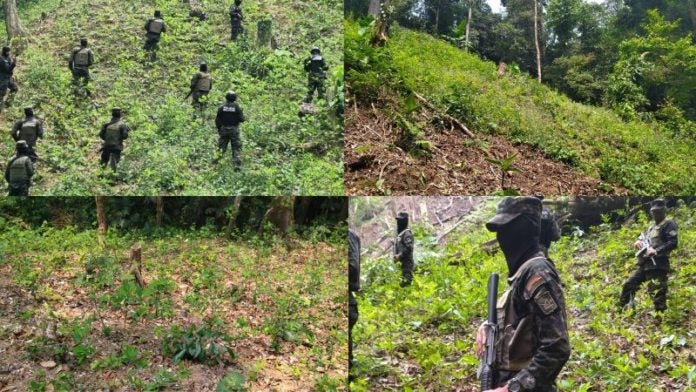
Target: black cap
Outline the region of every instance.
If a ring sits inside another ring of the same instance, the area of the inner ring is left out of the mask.
[[[117,107],[116,107],[112,109],[112,116],[116,118],[120,118],[122,114],[122,109]]]
[[[30,117],[34,115],[34,113],[33,108],[29,107],[25,107],[24,110],[25,116]]]
[[[659,198],[652,201],[650,211],[661,210],[666,210],[666,203],[665,199]]]
[[[496,215],[488,222],[486,224],[487,230],[495,232],[502,226],[506,225],[516,218],[522,215],[526,215],[530,217],[539,224],[541,219],[542,205],[541,201],[536,197],[523,196],[525,197],[507,197],[501,201],[497,207]]]

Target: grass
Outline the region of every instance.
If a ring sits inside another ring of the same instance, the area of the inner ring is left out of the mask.
[[[490,272],[506,273],[506,265],[502,253],[488,254],[480,246],[494,236],[483,228],[484,219],[494,215],[496,200],[492,198],[468,223],[449,236],[448,243],[441,247],[433,246],[434,233],[431,227],[415,226],[417,268],[413,286],[405,289],[400,288],[398,266],[385,258],[363,259],[362,271],[363,289],[358,297],[360,317],[353,331],[357,379],[350,385],[353,391],[384,390],[422,391],[427,390],[480,390],[475,376],[479,361],[474,354],[475,331],[486,317],[486,283]],[[615,230],[606,224],[593,228],[583,236],[567,235],[552,246],[551,257],[558,268],[564,287],[572,349],[572,356],[558,379],[560,390],[645,391],[696,391],[696,366],[693,361],[696,321],[694,310],[696,269],[691,261],[696,257],[696,210],[682,205],[671,214],[679,224],[680,247],[671,254],[673,272],[670,276],[668,306],[661,324],[655,321],[652,302],[644,290],[638,291],[636,312],[618,313],[617,308],[618,296],[623,282],[635,268],[631,246],[638,233],[648,225],[646,215],[641,215],[638,222]],[[506,282],[501,281],[500,294],[505,288]]]
[[[369,46],[370,31],[364,22],[345,21],[346,35],[346,64],[348,89],[356,100],[368,102],[378,98],[384,89],[399,93],[407,103],[401,106],[386,109],[407,111],[408,98],[412,92],[419,93],[448,113],[460,119],[476,132],[502,135],[512,141],[533,146],[544,152],[549,158],[569,164],[583,173],[607,182],[623,186],[636,194],[655,194],[662,193],[689,195],[696,191],[696,182],[690,174],[695,170],[692,158],[696,152],[696,145],[693,140],[675,136],[658,122],[625,122],[615,113],[607,109],[577,103],[525,75],[513,72],[503,77],[498,77],[496,65],[426,34],[412,31],[394,26],[390,39],[383,49]]]
[[[228,3],[200,0],[210,19],[203,22],[189,18],[186,5],[174,0],[163,0],[156,3],[169,26],[169,31],[162,39],[156,63],[145,61],[143,25],[156,5],[134,1],[98,0],[72,2],[68,5],[53,1],[20,3],[20,15],[30,33],[29,48],[20,56],[16,75],[20,89],[13,106],[0,117],[0,127],[9,129],[14,120],[22,117],[22,107],[35,105],[37,114],[46,120],[47,136],[38,147],[40,157],[33,195],[137,194],[142,195],[171,194],[181,195],[278,194],[342,194],[342,119],[336,114],[335,85],[342,85],[343,59],[342,8],[335,2],[321,1],[311,5],[293,0],[253,2],[245,5],[248,38],[236,44],[229,41]],[[214,165],[217,135],[213,119],[228,89],[235,89],[248,120],[242,127],[244,171],[234,173],[228,158]],[[98,127],[109,119],[112,106],[121,106],[125,112],[125,120],[133,129],[116,179],[100,176]],[[313,45],[320,46],[331,68],[327,85],[331,97],[317,115],[300,119],[297,115],[299,104],[306,92],[306,76],[302,68],[302,62]],[[73,97],[67,59],[70,50],[82,35],[88,38],[95,53],[91,99]],[[190,102],[183,102],[190,79],[202,61],[209,63],[215,82],[204,117],[196,117]],[[272,16],[279,49],[257,48],[255,44],[256,22]],[[6,142],[0,150],[0,157],[4,163],[14,153],[11,144]],[[47,20],[40,20],[41,11],[48,14]]]

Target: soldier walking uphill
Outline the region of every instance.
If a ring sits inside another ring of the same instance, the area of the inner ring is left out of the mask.
[[[25,118],[15,122],[12,129],[11,134],[15,141],[25,141],[28,149],[28,155],[33,162],[37,161],[38,157],[35,151],[35,147],[38,139],[44,137],[44,130],[42,121],[34,116],[33,108],[28,107],[24,109]]]
[[[329,69],[324,60],[318,47],[314,47],[311,51],[310,57],[305,60],[304,68],[307,73],[308,71],[308,93],[305,102],[307,103],[311,103],[313,99],[315,90],[316,91],[319,99],[324,99],[325,95],[325,89],[326,71]]]
[[[635,293],[644,282],[649,282],[648,290],[652,294],[655,311],[665,311],[668,285],[668,274],[670,269],[669,256],[670,252],[678,246],[678,227],[674,221],[666,218],[666,204],[664,199],[656,199],[651,204],[650,212],[654,221],[634,245],[638,249],[637,258],[638,269],[631,275],[624,285],[620,297],[620,306],[624,307],[632,303]]]
[[[88,46],[88,41],[84,38],[80,40],[80,46],[73,49],[68,64],[73,76],[73,83],[75,87],[74,93],[77,93],[77,89],[80,84],[84,87],[87,95],[92,95],[87,87],[90,80],[89,68],[94,64],[94,58],[92,50]]]
[[[405,212],[401,212],[396,216],[397,235],[394,244],[394,261],[398,261],[401,263],[402,277],[400,285],[403,287],[410,285],[412,283],[414,266],[413,254],[414,244],[414,239],[409,226],[409,215]]]
[[[9,196],[28,196],[30,185],[31,187],[31,179],[35,172],[32,162],[29,156],[29,149],[27,143],[22,140],[16,143],[16,154],[8,163],[5,172],[5,178],[9,185]]]
[[[199,70],[192,78],[190,87],[192,91],[188,94],[192,96],[192,105],[200,112],[202,112],[204,108],[204,104],[201,102],[201,98],[207,97],[212,88],[212,84],[213,82],[211,74],[209,73],[207,64],[204,63],[200,65]]]
[[[239,35],[243,33],[243,25],[242,25],[244,18],[243,13],[241,9],[241,4],[242,0],[235,0],[233,5],[231,7],[229,12],[231,20],[231,40],[235,42]]]
[[[219,141],[218,146],[222,156],[226,151],[229,143],[232,149],[232,160],[235,170],[239,170],[241,166],[240,150],[242,146],[240,134],[239,125],[246,120],[240,106],[236,103],[237,97],[236,92],[230,91],[226,94],[226,103],[218,109],[216,120],[216,125],[219,135]]]
[[[497,300],[497,327],[494,334],[495,342],[485,348],[495,351],[492,378],[484,383],[493,387],[496,392],[517,391],[556,392],[555,380],[570,356],[570,347],[567,329],[565,305],[560,278],[553,264],[545,255],[539,243],[541,216],[541,201],[534,197],[507,197],[499,204],[496,215],[486,225],[487,229],[496,233],[497,240],[507,262],[509,289]],[[481,355],[487,343],[486,324],[479,329],[476,339],[476,355]]]
[[[349,350],[349,381],[352,380],[351,372],[353,361],[353,351],[352,330],[357,321],[359,316],[357,299],[355,299],[354,292],[358,292],[360,289],[360,238],[353,230],[349,230],[349,254],[349,307],[348,311],[349,319],[349,332],[348,336]]]
[[[120,160],[124,146],[123,142],[129,137],[129,129],[122,119],[122,111],[119,107],[112,109],[112,119],[107,123],[102,126],[99,136],[103,141],[103,145],[101,151],[101,164],[103,168],[108,165],[115,171]]]
[[[12,100],[18,89],[13,77],[14,70],[16,66],[16,58],[11,56],[9,47],[6,46],[2,48],[2,53],[0,57],[0,113],[6,106],[10,106]],[[11,93],[6,103],[5,98],[9,89]]]
[[[161,12],[158,10],[154,12],[154,17],[149,19],[145,25],[146,35],[146,42],[143,48],[150,53],[150,60],[156,60],[156,52],[158,49],[158,44],[160,40],[162,33],[166,33],[167,29],[166,25],[162,18]]]

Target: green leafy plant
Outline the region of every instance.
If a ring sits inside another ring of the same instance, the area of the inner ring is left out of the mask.
[[[230,346],[232,339],[227,335],[222,332],[213,329],[207,326],[201,326],[191,325],[185,328],[174,325],[163,338],[162,343],[162,351],[165,356],[172,356],[175,363],[180,361],[186,359],[198,362],[219,361],[225,360],[225,353],[230,361],[236,359],[236,353]]]
[[[505,178],[511,174],[511,172],[517,172],[521,171],[513,164],[517,158],[517,153],[500,160],[492,158],[487,158],[486,160],[491,163],[495,165],[500,170],[501,178],[501,191],[504,192],[509,191],[505,186]]]

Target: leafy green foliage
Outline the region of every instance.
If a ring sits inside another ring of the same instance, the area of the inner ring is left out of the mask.
[[[229,354],[229,359],[233,360],[236,356],[235,352],[229,345],[232,339],[227,335],[208,326],[203,326],[191,325],[185,328],[176,325],[171,327],[170,331],[164,336],[162,343],[162,351],[165,356],[173,356],[174,363],[186,359],[198,362],[218,361],[222,361],[225,353]]]
[[[245,383],[245,377],[241,372],[237,371],[233,371],[226,376],[220,381],[216,387],[216,392],[244,392],[247,390],[244,385]]]
[[[152,12],[152,5],[134,1],[99,0],[95,2],[80,1],[70,7],[60,7],[57,1],[49,1],[44,8],[20,1],[20,15],[33,36],[30,46],[21,56],[16,76],[21,86],[13,106],[3,113],[0,128],[9,129],[13,120],[21,118],[23,106],[34,105],[38,116],[46,120],[47,135],[37,148],[40,157],[32,193],[53,195],[134,194],[142,195],[177,194],[342,194],[342,103],[338,87],[342,84],[343,42],[340,25],[343,14],[341,4],[334,2],[305,3],[294,0],[244,5],[247,36],[237,43],[229,42],[228,2],[198,1],[210,17],[202,22],[189,18],[187,5],[177,0],[169,0],[157,3],[169,28],[162,38],[156,60],[150,63],[141,47],[144,41],[143,25]],[[229,89],[235,89],[248,120],[242,127],[244,171],[234,173],[228,157],[216,164],[217,138],[214,121],[217,106]],[[123,107],[126,121],[133,129],[117,174],[104,173],[99,167],[99,126],[109,120],[109,109],[115,106]],[[328,101],[317,102],[318,114],[300,119],[297,114],[300,102],[306,93],[306,76],[301,63],[313,45],[319,45],[331,68],[327,82]],[[91,98],[73,97],[66,57],[79,38],[74,26],[85,32],[95,53],[96,63],[92,68]],[[197,115],[189,103],[183,102],[192,75],[203,60],[209,64],[215,83],[203,115]],[[255,47],[256,22],[275,14],[273,28],[279,49]],[[0,154],[3,165],[13,154],[12,143],[3,143]],[[38,21],[42,11],[48,15],[47,21]],[[321,148],[307,149],[317,143]]]
[[[635,311],[618,312],[618,298],[622,284],[635,268],[634,250],[631,245],[650,222],[642,212],[635,222],[622,226],[604,223],[585,232],[576,227],[551,246],[550,256],[558,269],[563,282],[570,334],[572,354],[559,379],[559,389],[573,391],[614,390],[661,391],[667,384],[671,390],[692,390],[696,384],[696,367],[693,362],[696,290],[693,283],[696,278],[696,267],[692,261],[696,255],[696,209],[681,202],[669,215],[679,224],[679,247],[672,253],[667,310],[659,323],[646,289],[638,292]],[[477,387],[476,372],[479,362],[474,353],[474,341],[477,329],[486,317],[486,283],[490,272],[505,273],[507,269],[502,252],[490,253],[481,246],[495,237],[483,227],[483,222],[494,214],[497,198],[491,198],[461,229],[449,235],[446,245],[434,246],[435,233],[430,227],[414,226],[416,272],[412,287],[400,288],[398,268],[385,258],[362,258],[362,290],[358,296],[360,318],[353,330],[356,378],[350,390],[361,391],[386,389],[411,390],[473,390]],[[502,279],[499,293],[506,289]]]

